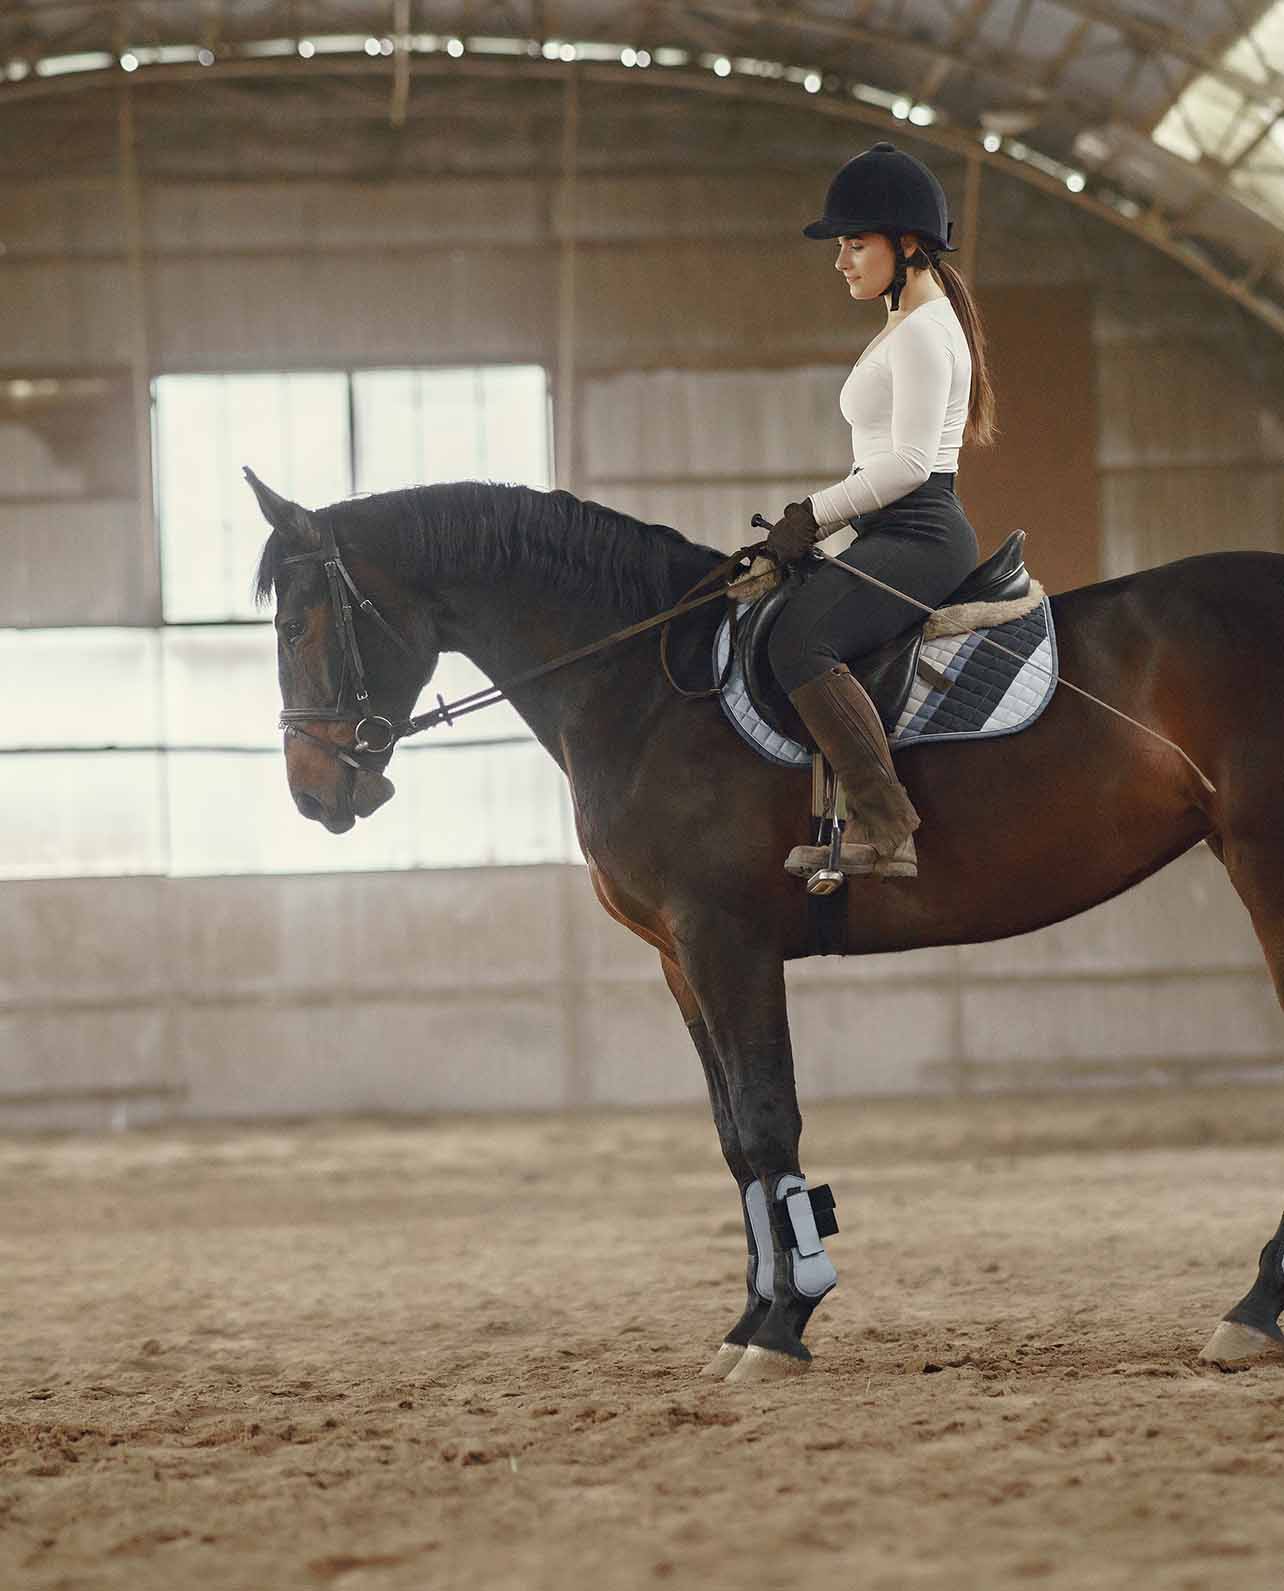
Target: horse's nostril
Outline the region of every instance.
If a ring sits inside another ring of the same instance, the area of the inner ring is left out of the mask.
[[[301,793],[295,796],[296,807],[304,817],[320,821],[326,816],[325,808],[317,798],[309,794]]]

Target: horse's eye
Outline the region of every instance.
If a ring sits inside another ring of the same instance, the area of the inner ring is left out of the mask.
[[[293,644],[301,638],[306,628],[304,621],[295,619],[282,622],[281,633],[287,644]]]

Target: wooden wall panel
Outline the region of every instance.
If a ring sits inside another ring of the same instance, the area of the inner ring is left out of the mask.
[[[803,245],[761,242],[750,247],[719,238],[701,241],[675,240],[663,245],[645,242],[626,248],[587,245],[578,251],[579,352],[585,371],[634,367],[731,368],[823,362],[856,355],[878,323],[875,315],[859,327],[827,271]]]
[[[202,261],[162,263],[152,272],[156,367],[171,370],[310,368],[461,361],[546,362],[555,328],[554,261],[546,250],[514,247],[503,252],[435,251],[422,257],[409,254],[280,255],[253,261],[212,257]]]
[[[1096,454],[1092,291],[1085,284],[1059,287],[1053,300],[1045,289],[1015,286],[977,295],[985,325],[1001,435],[992,448],[965,447],[960,462],[959,491],[986,555],[1017,527],[1027,530],[1026,556],[1030,567],[1050,592],[1061,591],[1096,580],[1101,559]]]
[[[1269,437],[1267,411],[1253,382],[1237,377],[1228,349],[1211,346],[1195,335],[1164,341],[1107,341],[1097,351],[1100,404],[1099,463],[1104,470],[1139,465],[1185,467],[1221,463],[1254,462],[1263,456]]]
[[[632,371],[586,381],[583,394],[584,477],[595,484],[622,479],[662,481],[676,478],[793,475],[829,482],[845,471],[850,435],[837,409],[837,393],[847,372],[842,364],[774,370],[698,371]]]
[[[0,499],[0,543],[5,555],[5,580],[0,586],[0,625],[34,626],[150,624],[158,622],[151,562],[136,555],[140,539],[138,506],[133,500],[48,501],[7,503]]]
[[[1098,453],[1103,513],[1103,574],[1115,575],[1202,552],[1243,549],[1284,551],[1284,367],[1277,344],[1235,308],[1183,287],[1150,294],[1114,287],[1099,294],[1097,326],[1100,421]]]
[[[68,261],[57,266],[46,262],[17,261],[6,264],[0,261],[0,369],[7,367],[18,374],[35,374],[127,361],[130,353],[129,302],[125,267],[121,262],[96,263]]]
[[[1102,476],[1103,522],[1107,529],[1103,545],[1103,577],[1108,578],[1180,558],[1220,550],[1254,550],[1284,552],[1284,467],[1267,463],[1230,466],[1205,466],[1176,470],[1111,470]]]

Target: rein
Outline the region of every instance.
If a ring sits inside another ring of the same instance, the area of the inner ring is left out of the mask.
[[[448,725],[456,719],[505,699],[510,691],[649,631],[669,624],[675,619],[725,595],[725,589],[721,586],[695,598],[690,591],[677,605],[508,679],[500,684],[487,687],[446,704],[438,694],[438,707],[409,718],[393,726],[395,740],[444,723]],[[753,548],[742,548],[718,565],[697,583],[692,592],[714,579],[720,579],[734,570]]]

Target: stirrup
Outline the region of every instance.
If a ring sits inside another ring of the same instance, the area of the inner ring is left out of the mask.
[[[832,844],[797,846],[791,850],[784,864],[784,870],[792,876],[808,882],[820,871],[832,871],[843,877],[871,876],[875,874],[881,859],[873,846],[867,842],[850,840],[835,853]]]
[[[847,877],[841,872],[826,866],[816,870],[806,881],[806,891],[809,896],[825,897],[836,893],[844,887]]]

